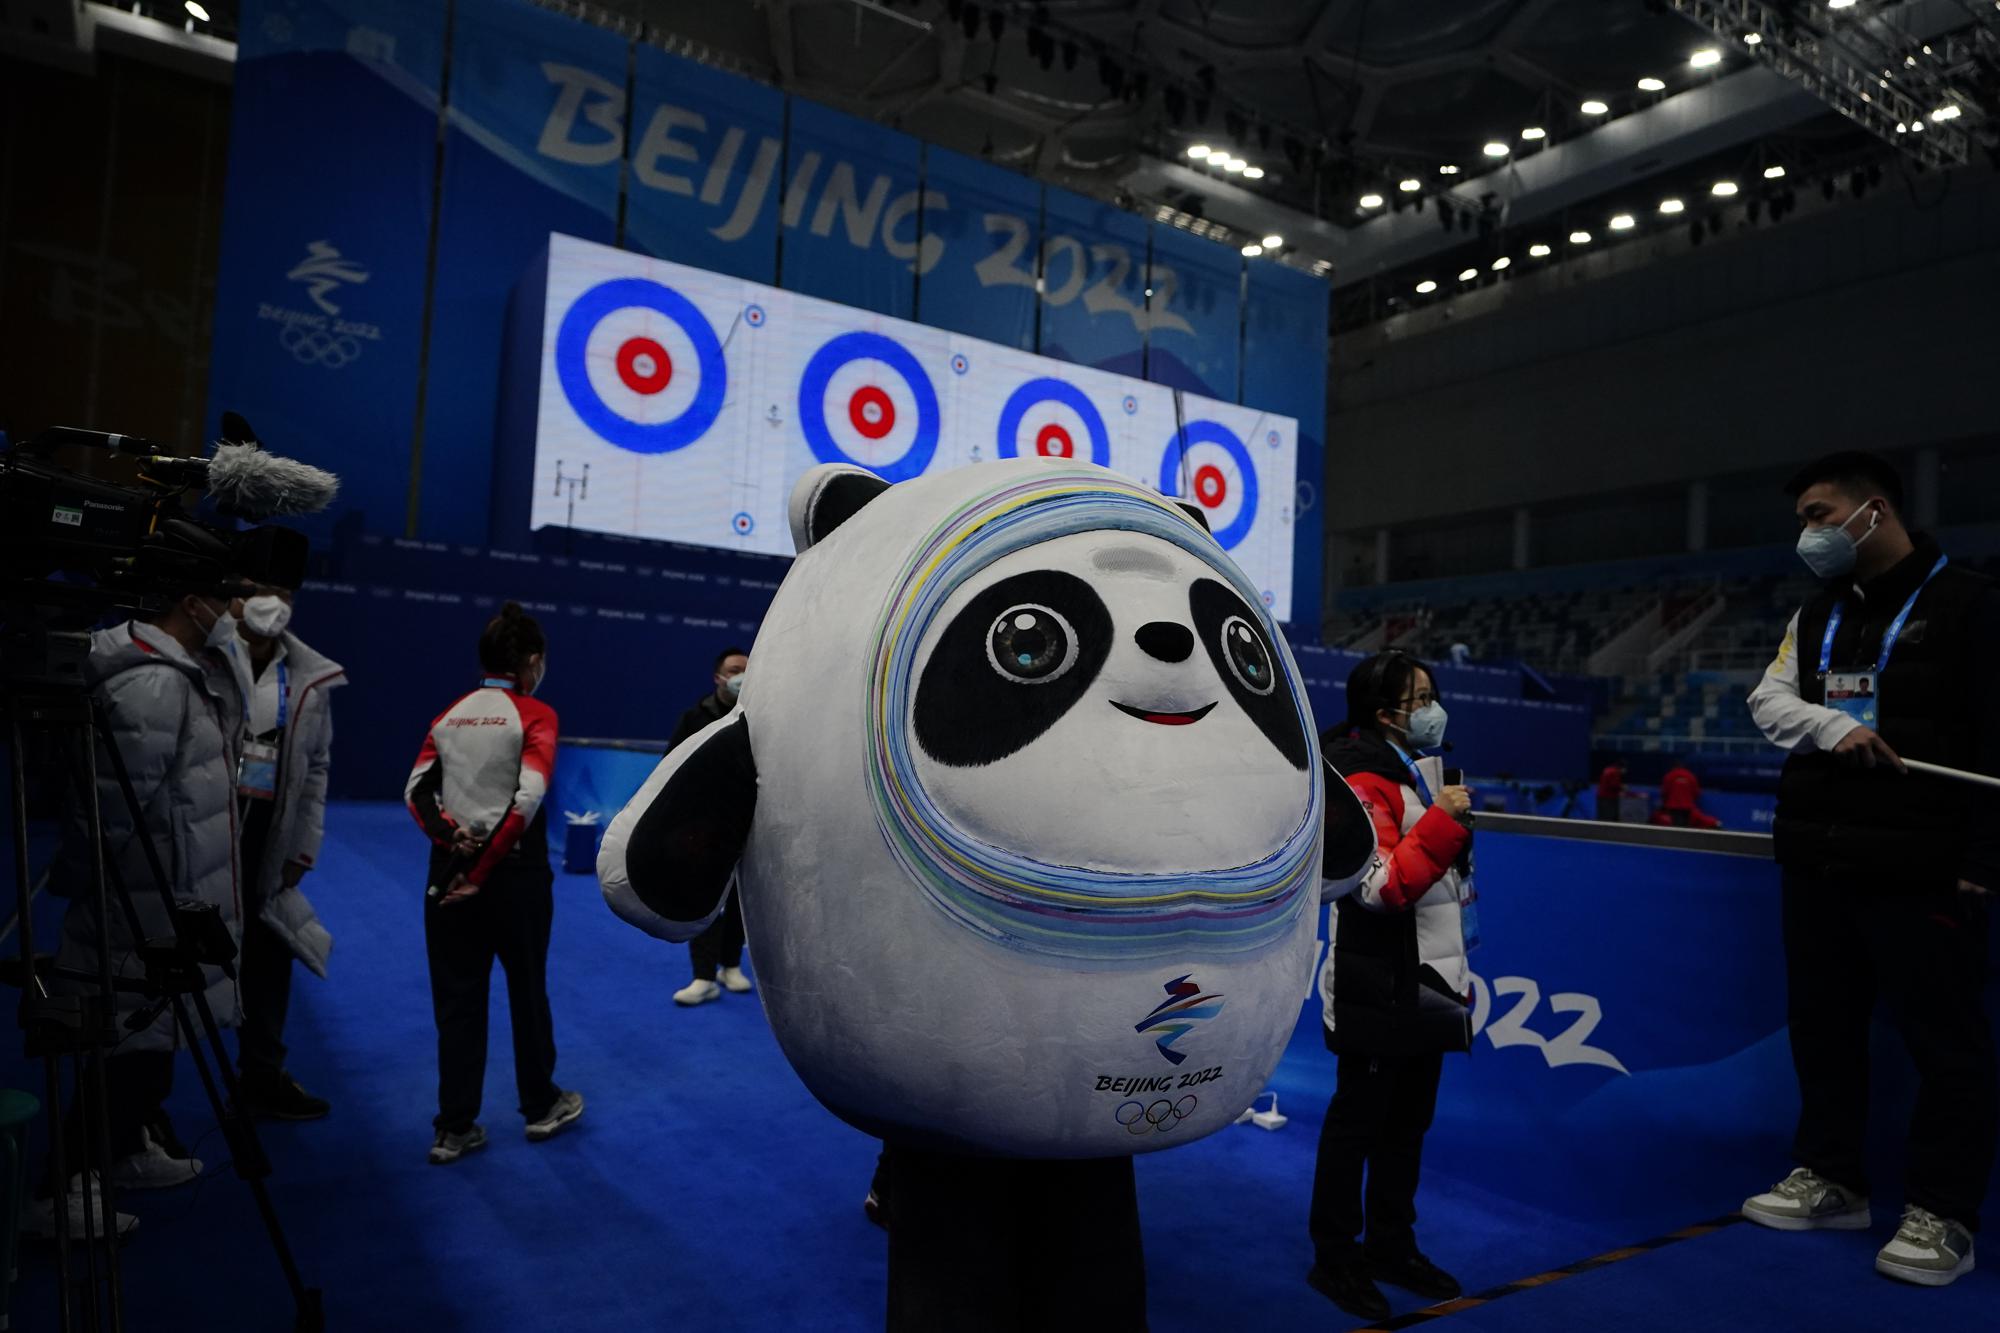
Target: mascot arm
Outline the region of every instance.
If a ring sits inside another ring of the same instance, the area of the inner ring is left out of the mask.
[[[729,883],[749,837],[758,788],[746,717],[739,709],[671,751],[608,828],[597,862],[598,879],[608,904],[617,916],[659,938],[680,943],[700,934],[720,913]]]
[[[1377,844],[1373,823],[1363,803],[1342,775],[1328,762],[1323,846],[1321,903],[1333,901],[1352,893],[1374,863]]]

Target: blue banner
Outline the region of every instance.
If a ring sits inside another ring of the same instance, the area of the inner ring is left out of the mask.
[[[1144,296],[1147,248],[1146,224],[1115,206],[1053,187],[1047,189],[1042,271],[1041,354],[1139,377],[1143,368],[1144,332],[1148,316]]]
[[[779,286],[862,309],[907,319],[914,315],[916,271],[934,262],[940,246],[920,235],[925,202],[919,180],[920,154],[916,139],[794,98],[786,159]]]
[[[1298,419],[1297,453],[1298,483],[1293,511],[1295,550],[1292,616],[1303,637],[1317,642],[1324,617],[1324,508],[1319,499],[1326,472],[1326,393],[1329,290],[1323,280],[1274,262],[1254,260],[1249,264],[1248,298],[1245,304],[1241,401]]]
[[[339,473],[343,490],[335,511],[297,524],[322,542],[339,515],[355,514],[370,528],[401,528],[406,508],[416,396],[443,40],[443,11],[382,0],[250,0],[243,8],[232,104],[230,151],[212,339],[207,428],[215,429],[224,410],[242,412],[272,449]]]
[[[1242,259],[1234,248],[1155,223],[1151,230],[1151,258],[1147,279],[1148,339],[1146,379],[1227,401],[1239,401]],[[1251,406],[1271,407],[1263,402],[1251,402]]]
[[[924,233],[939,242],[938,261],[920,277],[916,318],[921,322],[1027,351],[1035,349],[1037,257],[1040,249],[1041,187],[1032,179],[935,146],[926,149],[925,184],[935,202],[924,209]]]
[[[630,168],[627,184],[625,245],[653,256],[767,284],[776,282],[778,194],[784,155],[784,96],[775,90],[643,45],[636,51]]]
[[[499,367],[506,310],[513,287],[555,231],[608,242],[614,239],[621,166],[627,51],[622,38],[518,0],[460,0],[456,10],[424,422],[418,530],[438,540],[483,541],[487,534]]]

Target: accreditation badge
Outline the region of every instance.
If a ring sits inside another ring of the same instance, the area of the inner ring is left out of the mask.
[[[1879,705],[1878,672],[1873,670],[1830,671],[1824,677],[1826,706],[1835,709],[1872,729],[1878,729]]]
[[[274,742],[260,740],[246,740],[240,757],[237,787],[239,794],[252,799],[275,800],[280,749]]]

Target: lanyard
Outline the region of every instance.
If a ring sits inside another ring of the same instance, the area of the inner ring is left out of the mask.
[[[481,683],[482,688],[498,688],[508,690],[518,690],[518,683],[515,679],[508,677],[489,676],[482,678]]]
[[[1924,579],[1906,601],[1885,632],[1876,667],[1878,673],[1886,670],[1894,647],[1919,597],[1927,585],[1948,563],[1948,556],[1941,555]],[[1819,662],[1819,672],[1823,676],[1829,672],[1835,637],[1843,618],[1843,605],[1837,600],[1829,616],[1823,640]]]
[[[1423,803],[1427,807],[1435,804],[1431,792],[1415,760],[1394,742],[1390,741],[1392,748],[1402,760]]]
[[[276,728],[281,734],[286,726],[289,705],[288,670],[286,663],[281,660],[277,665],[277,685],[279,697],[276,721]]]

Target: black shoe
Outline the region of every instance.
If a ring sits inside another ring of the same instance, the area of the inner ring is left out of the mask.
[[[276,1075],[240,1073],[238,1083],[239,1093],[243,1106],[254,1116],[289,1121],[307,1121],[325,1117],[330,1112],[330,1103],[306,1092],[293,1076],[282,1072]]]
[[[1445,1301],[1458,1298],[1462,1293],[1460,1282],[1413,1248],[1405,1253],[1393,1256],[1368,1256],[1367,1271],[1377,1281],[1398,1287],[1433,1301]]]
[[[1324,1264],[1317,1263],[1308,1271],[1307,1280],[1310,1286],[1349,1314],[1368,1321],[1387,1319],[1392,1314],[1391,1305],[1370,1279],[1359,1260]]]

